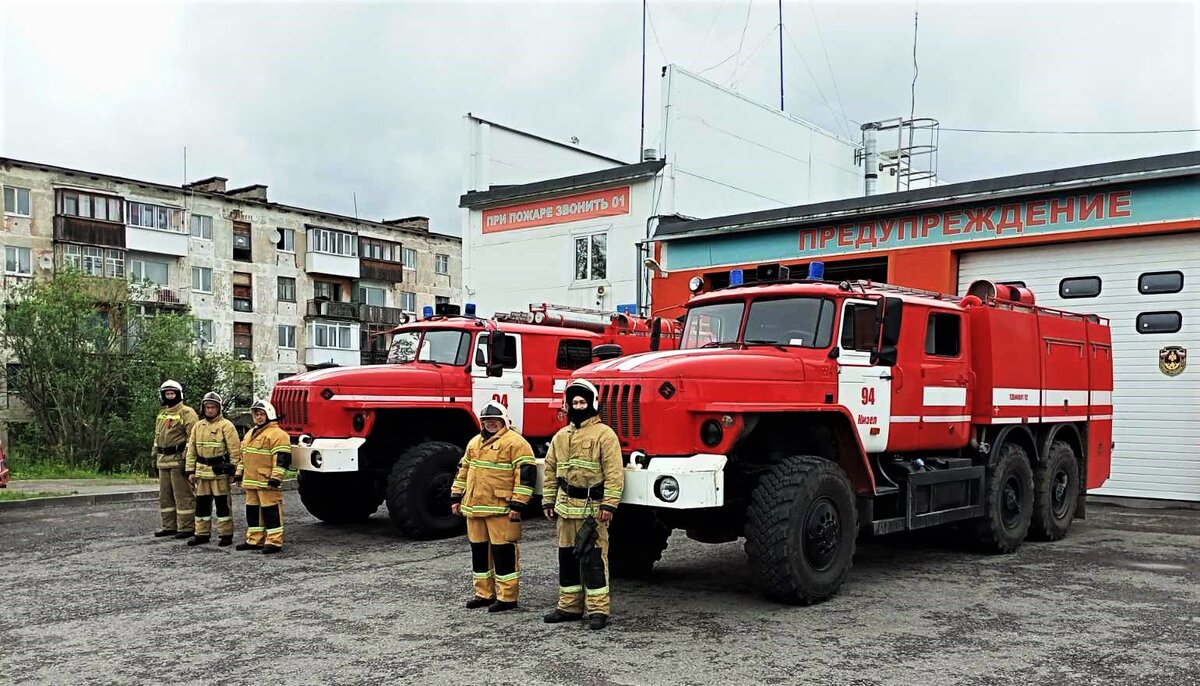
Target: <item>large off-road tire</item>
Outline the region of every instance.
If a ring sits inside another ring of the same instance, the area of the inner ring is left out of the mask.
[[[658,522],[653,509],[628,505],[620,505],[611,521],[609,531],[609,571],[614,578],[636,578],[648,575],[666,548],[672,530]]]
[[[310,514],[324,522],[331,524],[351,524],[365,522],[378,508],[382,500],[370,475],[355,472],[345,473],[324,473],[301,470],[298,474],[298,489],[302,503]]]
[[[979,548],[987,552],[1000,553],[1010,553],[1016,550],[1025,538],[1029,529],[1033,512],[1033,473],[1026,450],[1016,442],[1006,442],[1000,449],[1000,455],[994,464],[988,467],[984,488],[984,514],[975,527],[975,540]]]
[[[404,536],[421,539],[447,538],[462,533],[465,529],[465,521],[463,517],[452,514],[450,508],[450,490],[464,449],[449,443],[432,441],[414,446],[405,451],[393,466],[387,480],[386,500],[391,520]]]
[[[757,579],[768,596],[782,602],[806,605],[827,600],[838,592],[851,567],[857,536],[857,516],[853,491],[844,471],[834,462],[815,456],[794,456],[771,468],[759,481],[752,494],[747,514],[745,550]]]
[[[1032,520],[1028,535],[1031,540],[1053,541],[1062,539],[1067,533],[1073,521],[1080,487],[1079,463],[1073,448],[1066,441],[1054,440],[1045,459],[1036,466],[1033,474],[1034,492]]]

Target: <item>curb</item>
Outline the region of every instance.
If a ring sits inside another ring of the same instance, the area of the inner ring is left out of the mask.
[[[152,501],[158,498],[158,490],[138,490],[103,493],[34,498],[0,502],[0,511],[37,509],[53,507],[72,507],[100,505],[118,503]],[[283,482],[282,491],[297,491],[297,480],[291,479]],[[240,487],[232,487],[231,493],[236,494],[245,492]]]

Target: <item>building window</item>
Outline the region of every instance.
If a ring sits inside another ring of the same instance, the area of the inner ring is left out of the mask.
[[[416,313],[416,293],[405,291],[400,293],[400,309],[406,312],[412,313]]]
[[[125,278],[125,255],[123,251],[92,246],[82,246],[71,244],[63,245],[62,262],[64,266],[74,268],[89,276],[115,278]]]
[[[287,277],[278,277],[278,291],[277,300],[287,302],[296,302],[296,282],[295,278]]]
[[[435,259],[435,272],[442,275],[449,274],[449,255],[443,254],[436,254]]]
[[[18,363],[11,362],[6,364],[5,374],[6,386],[9,393],[12,393],[20,373],[21,365]]]
[[[364,237],[359,237],[359,253],[361,258],[391,262],[396,263],[401,261],[401,256],[402,250],[400,245],[393,242]]]
[[[296,327],[293,325],[278,325],[278,348],[291,349],[296,349]]]
[[[1182,315],[1176,311],[1165,311],[1163,312],[1148,312],[1138,314],[1136,322],[1136,329],[1139,334],[1171,334],[1180,331],[1182,324]]]
[[[277,249],[283,252],[295,253],[295,232],[293,229],[279,228],[280,239],[277,244]]]
[[[607,278],[607,234],[595,234],[588,236],[580,236],[575,239],[575,280],[579,281],[590,280],[603,280]]]
[[[233,222],[233,235],[234,239],[233,250],[233,259],[239,261],[244,261],[248,262],[252,261],[252,237],[250,224],[242,222]]]
[[[351,326],[345,324],[323,323],[318,323],[311,324],[310,340],[313,347],[330,349],[353,350],[352,331]]]
[[[364,286],[360,286],[358,290],[358,297],[359,301],[368,305],[375,306],[386,307],[386,291],[383,287]]]
[[[31,274],[31,249],[27,247],[5,246],[5,273],[9,275],[27,276]]]
[[[125,278],[125,255],[124,251],[105,249],[105,258],[104,275],[109,278]]]
[[[63,215],[121,223],[124,217],[123,212],[123,202],[120,198],[70,190],[63,190],[58,192],[56,210],[58,214]]]
[[[235,311],[242,312],[253,312],[253,295],[252,278],[251,274],[235,272],[232,277],[233,293],[233,306]]]
[[[313,283],[314,291],[314,299],[322,299],[340,302],[342,298],[342,285],[337,283],[324,281],[315,280]]]
[[[409,248],[402,248],[403,260],[403,268],[415,270],[416,269],[417,253],[415,249]]]
[[[351,233],[321,228],[311,228],[309,232],[309,251],[340,256],[354,257],[358,255],[357,235]]]
[[[193,322],[193,334],[196,342],[203,345],[211,344],[213,340],[213,321],[205,319],[195,319]]]
[[[1145,273],[1139,276],[1139,292],[1146,295],[1179,293],[1183,288],[1184,280],[1183,272],[1177,271],[1169,271],[1167,272],[1159,272]]]
[[[243,359],[253,359],[253,347],[252,324],[248,323],[233,323],[233,351],[236,358]]]
[[[210,216],[193,214],[190,218],[190,232],[193,237],[210,240],[213,238],[213,218]]]
[[[4,188],[4,210],[6,214],[26,217],[30,216],[30,190],[25,188],[6,186]]]
[[[1095,276],[1067,278],[1060,280],[1059,291],[1060,297],[1064,299],[1081,298],[1089,298],[1098,296],[1101,292],[1102,283],[1100,278]]]
[[[446,296],[435,296],[435,306],[437,305],[450,304],[450,298]]]
[[[556,368],[564,370],[571,370],[578,369],[590,363],[592,346],[588,340],[575,340],[567,339],[561,341],[558,346]]]
[[[140,258],[129,259],[129,278],[135,282],[148,281],[159,286],[166,286],[169,282],[169,264],[165,262]]]
[[[958,315],[943,313],[931,313],[928,318],[925,345],[926,355],[946,357],[958,357],[961,349],[961,319]]]
[[[178,209],[135,202],[129,202],[128,207],[128,225],[141,228],[183,233],[183,211]],[[119,221],[120,217],[107,217],[113,221]],[[97,199],[97,206],[95,211],[99,213],[99,199]],[[104,217],[96,216],[97,220]]]
[[[204,267],[192,267],[192,290],[196,292],[205,293],[212,293],[212,282],[213,272],[212,268]]]

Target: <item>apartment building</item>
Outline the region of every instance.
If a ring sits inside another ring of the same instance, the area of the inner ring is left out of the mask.
[[[3,222],[0,234],[6,260],[0,298],[17,282],[70,265],[96,277],[153,284],[132,291],[146,313],[165,310],[190,311],[195,318],[197,344],[250,359],[269,386],[279,379],[321,365],[349,365],[383,361],[383,339],[375,335],[400,322],[403,313],[415,314],[440,302],[456,302],[461,289],[461,238],[430,232],[429,219],[420,216],[377,222],[269,202],[265,185],[229,189],[225,178],[215,177],[175,186],[0,157],[0,189],[3,195]],[[0,422],[20,405],[7,395],[0,412]]]

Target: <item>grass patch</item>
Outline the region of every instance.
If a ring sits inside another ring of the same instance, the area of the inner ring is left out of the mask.
[[[45,461],[24,462],[11,456],[8,462],[12,480],[74,479],[110,479],[149,482],[155,480],[146,473],[129,470],[110,472],[100,472],[94,468],[76,467]]]
[[[59,491],[17,491],[6,489],[0,489],[0,502],[25,500],[29,499],[73,495],[69,492]]]

